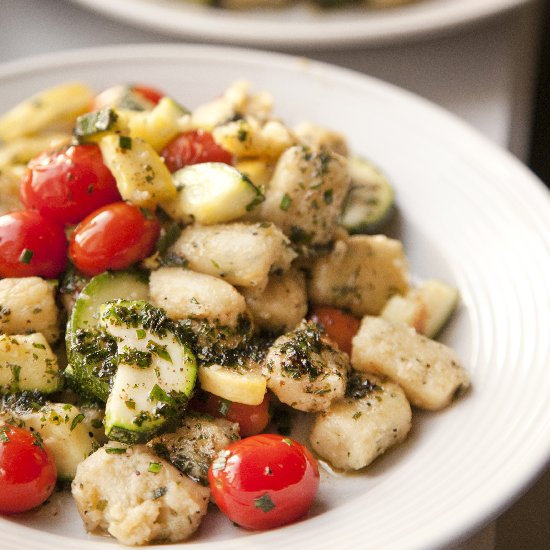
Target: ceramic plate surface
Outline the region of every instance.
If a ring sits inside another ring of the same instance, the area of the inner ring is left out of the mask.
[[[222,10],[188,0],[70,0],[90,9],[132,24],[182,37],[239,45],[251,45],[284,48],[319,48],[388,43],[439,32],[489,17],[526,3],[530,0],[419,0],[413,4],[385,9],[372,9],[357,7],[347,7],[335,10],[323,11],[301,4],[279,9],[253,9],[245,11]]]
[[[457,542],[496,517],[541,471],[550,455],[550,289],[550,198],[545,187],[520,163],[450,115],[422,99],[366,76],[299,58],[227,48],[150,45],[77,51],[0,66],[0,112],[43,88],[68,80],[83,80],[99,91],[112,84],[138,81],[158,86],[190,108],[218,96],[234,79],[250,79],[255,90],[269,90],[273,94],[276,113],[291,126],[307,119],[345,133],[354,152],[369,157],[385,170],[395,187],[400,220],[391,230],[403,240],[413,274],[419,278],[436,277],[459,287],[462,304],[441,338],[455,349],[472,376],[473,390],[442,413],[414,413],[412,431],[406,443],[377,461],[365,472],[351,476],[323,475],[319,496],[308,520],[272,532],[250,533],[237,529],[215,511],[207,516],[198,535],[185,547],[209,550],[260,548],[372,549],[389,548],[426,549]],[[77,548],[84,550],[117,546],[112,539],[86,535],[69,495],[58,497],[38,512],[0,520],[0,538],[3,550]]]

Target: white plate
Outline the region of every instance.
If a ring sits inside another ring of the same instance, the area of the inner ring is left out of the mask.
[[[459,286],[463,302],[442,339],[455,348],[472,375],[473,390],[449,409],[437,414],[415,413],[412,434],[406,443],[377,462],[365,473],[347,477],[324,477],[319,497],[309,520],[276,531],[253,534],[238,529],[216,513],[208,516],[197,538],[187,545],[207,550],[270,547],[332,549],[429,548],[458,541],[495,517],[535,478],[550,456],[550,340],[547,333],[550,326],[550,199],[545,187],[520,163],[444,111],[401,90],[359,74],[298,58],[225,48],[149,45],[74,52],[0,66],[0,112],[42,88],[67,80],[82,79],[99,90],[115,83],[144,81],[160,87],[191,108],[218,95],[233,79],[244,78],[273,93],[277,113],[290,124],[309,119],[346,133],[353,151],[370,157],[387,171],[396,188],[401,221],[400,230],[415,276],[435,276]],[[75,548],[86,549],[116,545],[108,539],[86,535],[68,497],[66,507],[56,500],[39,513],[0,521],[0,538],[3,550]]]
[[[245,11],[222,10],[195,3],[190,0],[70,0],[88,8],[129,23],[181,37],[240,45],[251,45],[284,48],[318,48],[389,43],[442,31],[489,17],[526,3],[531,0],[419,0],[415,3],[394,8],[377,10],[358,7],[347,7],[336,10],[323,11],[314,9],[303,4],[281,9],[253,9]]]

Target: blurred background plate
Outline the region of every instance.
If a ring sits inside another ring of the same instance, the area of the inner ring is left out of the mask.
[[[300,48],[323,48],[383,44],[402,41],[420,36],[438,33],[499,14],[526,3],[531,0],[420,0],[407,5],[385,9],[370,9],[363,7],[346,7],[325,11],[314,8],[301,1],[279,9],[264,9],[256,8],[244,11],[234,11],[216,8],[190,0],[69,0],[92,10],[132,24],[186,38],[240,45],[251,45],[283,49]]]
[[[41,89],[67,80],[83,80],[99,91],[112,84],[138,81],[158,87],[190,108],[218,96],[234,79],[249,78],[255,89],[272,91],[277,114],[291,126],[306,119],[346,134],[353,152],[369,157],[383,169],[395,186],[400,216],[394,234],[403,240],[413,273],[420,278],[437,277],[459,287],[462,305],[443,335],[443,340],[455,349],[472,376],[473,389],[451,407],[439,413],[414,412],[412,433],[405,443],[356,476],[323,476],[319,497],[307,521],[266,533],[243,532],[215,512],[209,514],[197,537],[185,546],[210,550],[258,548],[375,549],[427,549],[458,543],[497,517],[541,472],[550,457],[550,341],[547,334],[550,323],[550,201],[547,189],[520,162],[444,110],[405,91],[360,74],[297,57],[218,47],[144,45],[73,51],[0,65],[0,112]],[[1,545],[4,550],[119,547],[109,539],[86,535],[69,495],[63,496],[37,512],[0,520]]]

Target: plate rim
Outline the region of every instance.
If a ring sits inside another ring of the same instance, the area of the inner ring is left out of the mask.
[[[160,4],[150,0],[67,0],[73,4],[118,21],[185,39],[212,40],[217,43],[279,48],[285,51],[300,49],[311,50],[337,47],[352,48],[363,46],[379,46],[412,41],[416,39],[445,34],[508,13],[536,0],[458,0],[456,5],[429,8],[427,19],[423,13],[415,14],[415,6],[397,6],[388,10],[410,10],[384,15],[380,21],[364,19],[350,19],[341,24],[335,20],[294,22],[291,18],[286,20],[283,28],[278,21],[254,19],[253,12],[215,11],[207,6],[192,4],[179,6],[179,2],[192,0],[163,0]],[[259,29],[253,27],[259,24]]]
[[[160,56],[164,59],[168,56],[175,59],[204,57],[209,59],[214,55],[230,55],[232,59],[254,64],[267,63],[288,69],[292,66],[305,67],[315,75],[333,77],[355,87],[362,87],[387,95],[392,101],[411,102],[419,109],[430,115],[430,120],[446,126],[450,126],[467,140],[473,140],[466,149],[482,147],[506,163],[525,180],[532,182],[526,186],[526,191],[547,207],[550,203],[550,195],[544,183],[522,163],[510,153],[492,142],[478,131],[448,111],[413,93],[373,77],[348,69],[317,61],[308,60],[305,66],[303,58],[280,53],[272,53],[232,47],[189,44],[136,44],[131,45],[85,48],[45,54],[0,64],[0,83],[7,78],[15,78],[19,75],[38,70],[47,71],[56,67],[66,67],[72,64],[95,63],[104,59],[124,60],[140,56],[153,59]],[[435,544],[446,543],[461,540],[495,517],[530,486],[545,468],[550,458],[550,424],[544,442],[538,446],[545,449],[545,456],[531,457],[528,469],[523,469],[523,473],[515,478],[514,487],[500,488],[506,497],[475,521],[470,521],[467,530],[458,526],[448,532],[444,541],[440,535],[429,542]],[[87,549],[93,546],[80,541]],[[545,244],[550,247],[550,234]],[[67,536],[56,536],[67,541]]]

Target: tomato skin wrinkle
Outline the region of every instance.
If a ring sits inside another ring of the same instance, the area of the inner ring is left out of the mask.
[[[104,163],[99,147],[94,144],[84,144],[65,147],[57,150],[45,152],[30,161],[20,187],[20,199],[26,208],[38,210],[42,214],[62,223],[71,224],[79,222],[87,215],[101,206],[121,200],[114,177]]]
[[[26,429],[5,425],[0,428],[2,436],[0,440],[0,485],[2,489],[0,493],[0,513],[9,514],[27,511],[41,504],[51,495],[55,487],[57,472],[53,456],[38,436]]]
[[[34,211],[22,210],[0,216],[0,277],[23,277],[38,276],[46,278],[55,278],[65,269],[67,262],[67,240],[62,226]]]
[[[92,213],[80,223],[72,235],[69,247],[69,254],[75,266],[86,275],[92,276],[109,269],[116,270],[125,269],[148,256],[153,250],[160,233],[160,226],[156,218],[147,218],[139,208],[128,203],[122,202],[116,202],[101,208]]]
[[[242,527],[253,530],[268,529],[281,526],[298,520],[307,513],[316,495],[319,484],[319,471],[316,461],[308,450],[296,441],[274,434],[259,434],[234,443],[218,454],[209,471],[209,477],[212,494],[221,511],[233,521]]]

